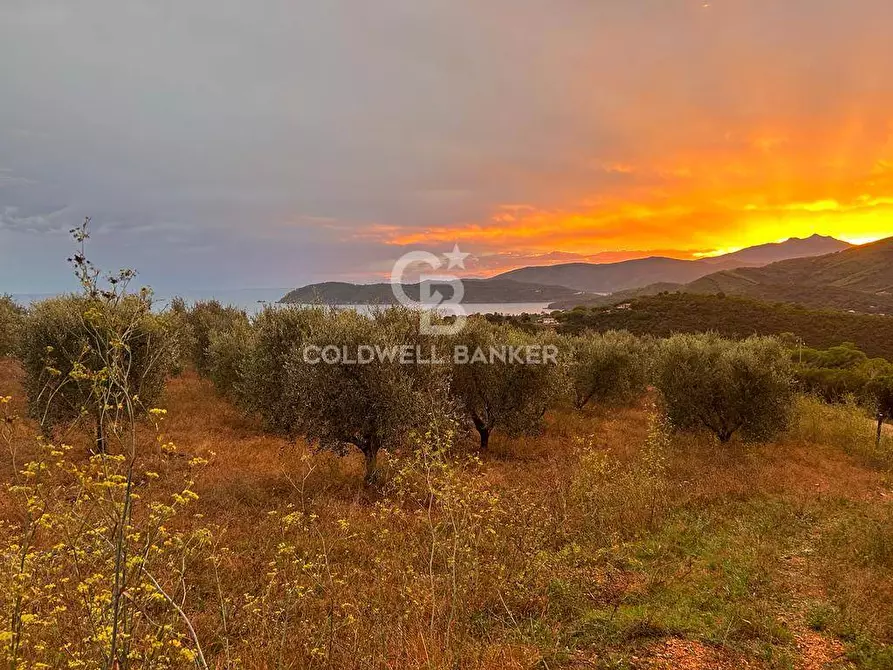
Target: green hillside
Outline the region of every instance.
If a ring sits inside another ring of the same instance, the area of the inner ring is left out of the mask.
[[[578,308],[557,314],[561,332],[576,332],[588,329],[600,331],[623,329],[639,334],[666,336],[676,332],[693,332],[714,331],[728,337],[741,338],[756,334],[763,335],[796,334],[807,346],[823,349],[838,345],[843,342],[851,342],[871,357],[883,357],[893,361],[893,316],[857,314],[831,310],[818,310],[790,304],[768,303],[749,298],[685,293],[667,293],[662,295],[639,297],[619,307]]]
[[[814,258],[806,258],[780,262],[760,268],[742,268],[715,273],[688,284],[684,290],[694,293],[713,293],[722,292],[765,300],[792,302],[817,307],[830,307],[870,313],[893,313],[893,237],[875,243],[845,251]]]
[[[505,279],[463,279],[464,293],[463,304],[513,303],[546,303],[558,300],[586,300],[589,296],[579,291],[562,286],[551,286],[523,283]],[[279,302],[289,304],[373,304],[384,305],[397,303],[391,283],[365,284],[355,284],[339,282],[327,282],[306,286],[289,292]],[[453,290],[448,283],[427,282],[429,295],[437,291],[449,297]],[[420,284],[403,284],[403,290],[414,301],[420,300]]]
[[[874,243],[823,256],[783,261],[760,268],[745,268],[719,273],[710,277],[727,275],[733,283],[748,284],[766,284],[780,286],[798,285],[884,295],[893,298],[893,238],[888,238]]]

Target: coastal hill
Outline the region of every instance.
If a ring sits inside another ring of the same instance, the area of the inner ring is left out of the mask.
[[[504,279],[463,279],[464,292],[463,303],[468,304],[525,303],[547,303],[555,301],[585,301],[595,296],[562,286],[550,286],[525,283]],[[334,305],[357,304],[393,304],[397,302],[390,283],[356,284],[337,282],[328,282],[305,286],[290,292],[279,301],[288,304],[323,304]],[[404,291],[410,298],[417,301],[420,293],[420,284],[403,284]],[[429,287],[429,294],[438,291],[448,298],[452,295],[451,286],[434,283]]]

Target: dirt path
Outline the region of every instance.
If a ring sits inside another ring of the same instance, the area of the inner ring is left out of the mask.
[[[820,579],[814,572],[812,557],[820,550],[820,541],[825,531],[822,520],[815,520],[810,527],[791,540],[791,546],[772,571],[776,591],[781,595],[773,611],[776,621],[782,622],[794,640],[787,648],[794,670],[837,670],[849,667],[845,655],[845,645],[829,633],[813,630],[808,623],[811,610],[828,602],[828,598]],[[810,450],[795,448],[778,458],[783,471],[771,473],[770,478],[780,477],[785,489],[799,497],[814,498],[848,498],[854,500],[876,499],[885,495],[884,478],[879,473],[861,465],[853,458],[833,448],[819,447]],[[750,660],[731,650],[691,640],[667,639],[654,644],[633,663],[633,667],[651,670],[735,670],[739,668],[763,668],[769,666],[760,661]]]
[[[808,557],[813,551],[813,537],[811,536],[802,544],[794,555],[786,557],[780,575],[791,598],[788,611],[779,611],[779,618],[786,623],[794,638],[796,645],[796,655],[794,666],[796,670],[827,670],[843,667],[844,647],[842,643],[828,634],[818,632],[808,627],[807,620],[809,609],[825,601],[825,593],[815,576],[810,573]]]
[[[763,667],[727,650],[710,646],[694,641],[675,639],[670,639],[662,642],[651,649],[648,657],[635,667],[645,670],[743,670]]]
[[[808,555],[812,552],[811,537],[799,546],[794,554],[785,557],[778,573],[783,588],[790,596],[790,600],[784,607],[779,605],[776,616],[792,634],[795,649],[791,649],[794,670],[833,670],[846,668],[843,644],[829,635],[812,630],[806,622],[810,608],[824,601],[824,592],[817,580],[809,571]],[[645,670],[733,670],[769,667],[760,661],[749,660],[732,650],[708,645],[697,641],[677,639],[662,640],[649,648],[643,658],[633,660],[633,667]]]

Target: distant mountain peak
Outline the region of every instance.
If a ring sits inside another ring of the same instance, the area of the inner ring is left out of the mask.
[[[703,260],[714,267],[721,267],[725,269],[732,269],[736,267],[746,267],[763,266],[775,262],[797,258],[819,256],[849,249],[853,245],[829,236],[824,236],[816,233],[808,237],[800,238],[796,236],[780,242],[761,244],[724,255]]]
[[[682,260],[658,256],[601,264],[581,262],[519,268],[499,275],[495,278],[510,279],[521,282],[561,286],[594,293],[609,293],[637,288],[656,283],[674,283],[685,284],[717,271],[748,267],[758,267],[788,259],[818,256],[845,250],[852,246],[847,243],[831,237],[815,234],[806,238],[793,238],[780,242],[769,243],[750,247],[728,254],[695,260]]]

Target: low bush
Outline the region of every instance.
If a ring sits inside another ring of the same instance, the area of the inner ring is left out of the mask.
[[[206,354],[208,370],[208,376],[218,392],[234,401],[239,402],[238,386],[242,377],[242,372],[251,336],[251,328],[247,322],[235,321],[229,329],[213,331],[210,335],[208,348]]]
[[[868,393],[877,418],[876,445],[880,446],[882,435],[884,421],[893,420],[893,376],[884,376],[872,380],[868,385]]]
[[[238,326],[242,326],[248,324],[248,318],[244,311],[232,306],[224,306],[217,300],[197,301],[184,315],[189,328],[185,334],[186,340],[185,347],[189,354],[188,358],[193,364],[200,375],[208,377],[210,373],[209,349],[212,337],[215,332],[219,333],[228,331]]]
[[[235,388],[238,403],[243,409],[260,417],[268,429],[277,432],[287,432],[296,425],[298,408],[294,405],[299,398],[287,392],[287,365],[292,355],[326,318],[326,313],[323,309],[285,306],[280,308],[266,308],[255,317],[251,326],[249,336],[243,345],[240,366],[241,373]]]
[[[829,404],[814,396],[804,395],[795,398],[789,432],[795,439],[808,444],[826,444],[831,445],[873,466],[889,467],[893,453],[893,439],[888,435],[882,435],[881,445],[876,445],[872,417],[866,409],[852,398],[845,402]]]
[[[189,308],[184,299],[175,296],[170,302],[166,309],[160,312],[159,316],[164,322],[166,330],[169,334],[173,351],[173,375],[180,375],[192,363],[193,349],[192,329],[189,322]]]

